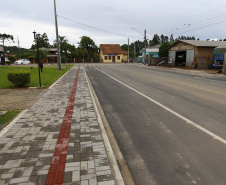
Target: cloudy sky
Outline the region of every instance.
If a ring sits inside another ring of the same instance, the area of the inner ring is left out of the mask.
[[[67,37],[69,43],[77,45],[82,36],[88,36],[93,39],[97,46],[100,44],[126,44],[129,37],[131,42],[138,40],[142,40],[144,31],[146,29],[148,38],[152,39],[154,34],[162,34],[167,35],[174,34],[174,38],[180,35],[193,36],[202,40],[209,38],[226,39],[226,4],[225,0],[116,0],[112,1],[100,0],[56,0],[58,19],[59,35]],[[10,42],[6,42],[5,45],[17,45],[17,36],[20,42],[20,46],[26,48],[30,48],[33,43],[33,31],[35,30],[41,34],[47,33],[51,45],[56,38],[55,29],[54,6],[54,0],[1,0],[0,15],[0,33],[5,33],[13,35],[15,39],[15,43]]]

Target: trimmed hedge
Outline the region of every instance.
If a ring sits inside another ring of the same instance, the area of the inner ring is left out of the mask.
[[[14,84],[15,84],[15,86],[23,87],[27,85],[29,82],[30,84],[30,80],[31,76],[29,71],[19,70],[13,70],[15,71],[11,71],[7,73],[7,77],[10,82]]]
[[[5,63],[8,65],[12,64],[11,63],[11,61],[6,61]]]

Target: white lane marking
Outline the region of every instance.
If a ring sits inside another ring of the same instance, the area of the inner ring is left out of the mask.
[[[206,80],[210,81],[222,83],[226,83],[225,81],[221,81],[217,80],[207,79],[203,77],[195,77],[193,78]]]
[[[103,71],[95,67],[98,70],[108,76],[116,81],[132,90],[137,93],[146,98],[152,102],[158,105],[169,112],[180,118],[189,124],[190,124],[207,134],[214,138],[215,139],[223,143],[224,144],[226,144],[226,140],[218,136],[210,131],[199,125],[190,120],[176,112],[169,108],[165,106],[151,98],[145,95],[137,90],[122,82],[115,78]]]

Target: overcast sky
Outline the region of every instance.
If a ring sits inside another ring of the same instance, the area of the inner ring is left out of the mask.
[[[226,39],[226,4],[225,0],[116,0],[112,1],[100,0],[56,0],[58,19],[59,35],[66,36],[70,44],[77,44],[82,36],[88,36],[93,39],[97,46],[100,44],[126,44],[130,36],[130,43],[138,40],[142,40],[145,28],[147,31],[147,37],[151,40],[154,34],[162,34],[167,35],[174,34],[174,38],[180,35],[193,36],[202,40],[209,38]],[[4,33],[13,35],[15,39],[15,43],[10,42],[6,42],[5,45],[17,45],[17,35],[20,41],[20,46],[26,48],[30,48],[33,43],[33,30],[42,34],[46,32],[51,45],[56,38],[55,29],[54,6],[54,0],[1,0],[0,15],[0,33]],[[108,32],[118,33],[125,36],[116,35]],[[88,27],[75,22],[78,22],[90,26]],[[91,27],[98,28],[99,30],[90,28]],[[72,21],[65,20],[66,18]],[[131,27],[136,28],[131,30]],[[109,32],[100,31],[105,30]]]

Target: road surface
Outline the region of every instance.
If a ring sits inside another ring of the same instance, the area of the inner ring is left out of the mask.
[[[98,65],[86,65],[87,72],[107,119],[134,180],[137,185],[178,185],[187,184],[210,185],[222,185],[226,184],[226,82],[225,78],[217,78],[179,73],[163,70],[158,70],[133,64],[102,64]]]

